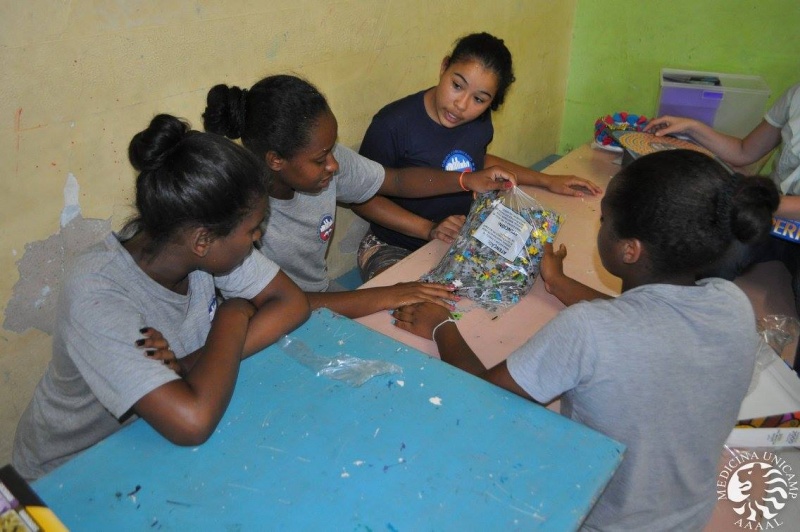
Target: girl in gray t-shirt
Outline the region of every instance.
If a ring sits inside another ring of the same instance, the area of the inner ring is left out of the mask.
[[[199,445],[211,435],[229,403],[241,359],[271,343],[306,320],[310,311],[306,295],[272,262],[252,248],[261,235],[266,210],[266,173],[263,163],[246,150],[221,137],[190,130],[188,124],[170,115],[157,115],[147,129],[135,135],[128,150],[131,163],[140,172],[136,182],[137,215],[119,235],[113,233],[78,257],[64,280],[59,299],[53,345],[53,357],[17,427],[12,457],[13,466],[27,479],[34,480],[122,427],[136,416],[143,418],[168,440],[179,445]]]
[[[540,404],[562,397],[562,413],[627,445],[621,466],[586,519],[585,529],[622,530],[702,530],[716,503],[715,484],[718,458],[735,422],[750,381],[759,344],[752,307],[744,293],[731,282],[717,278],[697,280],[697,272],[720,259],[733,241],[750,241],[766,235],[779,200],[775,184],[767,178],[735,178],[714,160],[696,151],[676,150],[655,153],[636,160],[614,176],[602,201],[598,248],[604,268],[622,279],[622,295],[613,299],[564,275],[562,263],[567,253],[563,243],[557,252],[548,244],[540,269],[546,289],[568,306],[506,360],[487,371],[466,343],[452,319],[438,307],[419,305],[396,310],[397,326],[435,340],[443,360]]]
[[[427,168],[406,168],[401,170],[386,168],[337,143],[338,124],[324,96],[309,82],[288,74],[266,77],[249,89],[218,85],[209,90],[204,118],[205,130],[241,139],[243,144],[268,164],[270,175],[269,203],[272,214],[261,241],[261,251],[280,266],[307,294],[312,308],[325,307],[352,318],[359,317],[417,302],[433,302],[449,310],[453,287],[414,282],[347,292],[329,291],[326,254],[335,226],[336,203],[360,204],[379,194],[400,197],[427,197],[469,190],[480,192],[510,187],[515,180],[515,176],[498,166],[473,172],[449,172]],[[376,209],[380,218],[371,220],[406,234],[430,240],[434,234],[429,221],[414,215],[385,198],[375,197],[384,207]]]

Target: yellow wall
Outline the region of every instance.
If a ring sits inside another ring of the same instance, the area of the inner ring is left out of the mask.
[[[340,142],[355,148],[373,113],[387,102],[435,83],[441,58],[460,34],[485,30],[505,38],[514,56],[518,80],[497,120],[493,152],[527,165],[556,150],[561,124],[575,1],[497,0],[489,4],[472,0],[414,0],[385,2],[381,0],[279,0],[115,1],[0,0],[0,233],[0,302],[6,322],[0,334],[0,464],[7,462],[17,420],[49,358],[50,336],[35,328],[9,327],[7,309],[15,293],[22,296],[11,307],[32,314],[31,324],[47,330],[45,314],[57,284],[54,278],[42,279],[42,271],[58,271],[62,243],[70,244],[77,237],[61,232],[67,177],[72,174],[80,187],[78,197],[82,218],[107,220],[117,229],[131,210],[133,173],[125,158],[128,141],[158,111],[182,115],[199,127],[207,89],[219,82],[248,86],[269,73],[294,72],[317,84],[327,96],[340,124]],[[331,257],[334,274],[352,266],[352,256]]]

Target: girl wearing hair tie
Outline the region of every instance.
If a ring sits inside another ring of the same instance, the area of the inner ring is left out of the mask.
[[[787,220],[800,221],[800,84],[795,84],[783,93],[765,115],[760,123],[742,139],[719,132],[697,120],[683,117],[663,116],[651,121],[646,129],[657,136],[686,134],[727,163],[734,166],[745,166],[756,162],[778,148],[770,177],[776,184],[781,194],[780,203],[774,216]],[[795,308],[800,314],[800,247],[797,242],[767,237],[745,245],[734,245],[720,265],[710,271],[721,277],[732,279],[742,274],[754,264],[776,260],[781,261],[789,271],[795,300]],[[794,358],[794,370],[800,375],[800,342]]]
[[[752,306],[744,293],[732,282],[719,278],[696,280],[699,272],[719,260],[733,242],[751,243],[770,231],[771,216],[779,204],[775,183],[763,177],[736,178],[710,157],[688,149],[654,153],[637,159],[612,178],[602,202],[597,244],[603,267],[622,279],[622,294],[613,299],[564,275],[562,264],[567,252],[562,244],[557,252],[547,244],[540,272],[547,290],[568,306],[505,361],[487,370],[462,338],[456,324],[439,307],[420,305],[405,307],[395,312],[396,326],[436,341],[441,359],[528,399],[545,404],[561,396],[561,413],[626,445],[624,460],[584,523],[586,530],[702,530],[715,507],[717,462],[749,386],[758,350],[764,345],[756,331]]]
[[[252,248],[260,239],[266,214],[267,177],[263,163],[246,150],[221,137],[191,130],[187,124],[169,115],[157,115],[146,129],[133,137],[129,147],[129,160],[139,172],[136,182],[136,216],[117,234],[111,234],[76,259],[61,288],[53,344],[53,357],[17,427],[12,457],[13,466],[29,481],[44,474],[113,433],[136,417],[141,417],[168,440],[179,445],[199,445],[210,436],[228,406],[237,377],[240,361],[300,325],[309,315],[309,303],[300,289],[271,261]]]
[[[392,286],[352,291],[339,291],[332,286],[327,271],[326,254],[334,228],[337,202],[355,204],[366,202],[377,194],[406,197],[420,197],[466,190],[481,192],[511,187],[516,183],[514,175],[498,166],[467,174],[424,168],[389,168],[372,161],[337,143],[338,123],[325,98],[313,85],[295,76],[275,75],[261,80],[248,90],[219,84],[209,91],[204,116],[204,129],[235,139],[241,138],[243,145],[268,165],[270,176],[269,207],[272,213],[261,241],[261,251],[278,264],[307,294],[312,308],[325,307],[348,317],[354,318],[416,302],[433,302],[449,310],[453,287],[419,282],[401,283]],[[418,218],[383,199],[393,209],[390,224],[397,230],[409,234],[430,231],[430,224],[417,225]]]
[[[487,149],[493,138],[492,113],[503,104],[514,77],[511,54],[503,40],[487,33],[474,33],[457,40],[454,50],[441,61],[437,85],[388,104],[375,115],[365,135],[360,148],[361,154],[386,166],[401,167],[412,166],[471,172],[495,165],[506,168],[515,173],[519,184],[541,187],[558,194],[577,196],[598,194],[601,190],[591,181],[574,176],[561,176],[544,174],[488,153]],[[361,242],[358,259],[362,279],[368,280],[422,246],[429,238],[394,230],[390,225],[393,215],[386,202],[395,209],[406,209],[418,216],[418,225],[436,232],[438,238],[450,243],[456,238],[472,202],[472,194],[457,193],[423,198],[376,198],[352,210],[371,222],[370,230]]]

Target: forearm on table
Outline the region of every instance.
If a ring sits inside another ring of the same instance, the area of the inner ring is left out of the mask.
[[[425,240],[430,240],[430,234],[435,224],[428,220],[409,211],[390,200],[381,196],[376,196],[364,203],[350,205],[351,209],[362,218],[405,235]]]
[[[492,368],[487,369],[467,343],[458,329],[455,323],[447,322],[438,327],[435,337],[439,354],[442,360],[456,367],[527,399],[534,400],[522,387],[518,385],[509,372],[505,360]]]
[[[486,372],[486,368],[474,352],[465,341],[454,322],[445,322],[436,329],[434,337],[441,359],[447,363],[474,375],[481,376]]]
[[[238,362],[230,362],[233,357],[240,359],[250,321],[235,311],[226,309],[224,303],[218,310],[204,346],[201,353],[186,379],[193,388],[215,394],[222,390],[230,383],[231,387],[238,373]]]
[[[240,360],[249,320],[248,312],[234,306],[223,304],[218,310],[202,352],[197,354],[194,365],[184,379],[175,380],[159,387],[141,398],[134,406],[136,412],[166,438],[179,445],[197,445],[205,441],[212,432],[221,418],[230,400],[238,374]]]
[[[272,344],[282,336],[298,327],[307,320],[310,314],[310,307],[306,294],[298,289],[281,296],[266,300],[248,323],[246,336],[240,357],[245,358]],[[203,355],[205,346],[177,360],[183,375],[188,374]]]
[[[359,290],[342,292],[306,292],[312,309],[327,308],[337,313],[353,319],[369,315],[387,309],[382,297],[380,288],[368,288]]]
[[[273,278],[250,302],[256,310],[249,323],[246,339],[242,355],[246,357],[273,343],[283,335],[294,329],[305,321],[310,313],[309,303],[305,293],[282,271],[278,271]]]
[[[512,172],[516,175],[517,179],[519,185],[523,185],[541,187],[546,187],[547,175],[541,172],[528,168],[491,154],[486,154],[484,162],[485,167],[496,166],[500,166]]]
[[[590,301],[596,299],[611,299],[612,296],[594,289],[567,276],[562,276],[556,279],[548,281],[549,292],[561,301],[564,305],[569,306],[582,301]]]
[[[308,299],[304,292],[299,291],[283,297],[277,297],[264,303],[250,321],[242,356],[246,358],[272,344],[284,335],[292,331],[304,323],[310,315],[310,307]]]

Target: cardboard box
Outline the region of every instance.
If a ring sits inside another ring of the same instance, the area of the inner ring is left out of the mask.
[[[740,408],[739,421],[726,442],[727,446],[744,448],[763,447],[780,447],[789,446],[800,447],[800,378],[775,352],[768,348],[772,361],[765,366],[759,374],[756,386],[745,398]]]
[[[28,483],[20,476],[11,465],[0,467],[0,530],[4,531],[25,532],[68,532],[68,530],[32,489]]]

